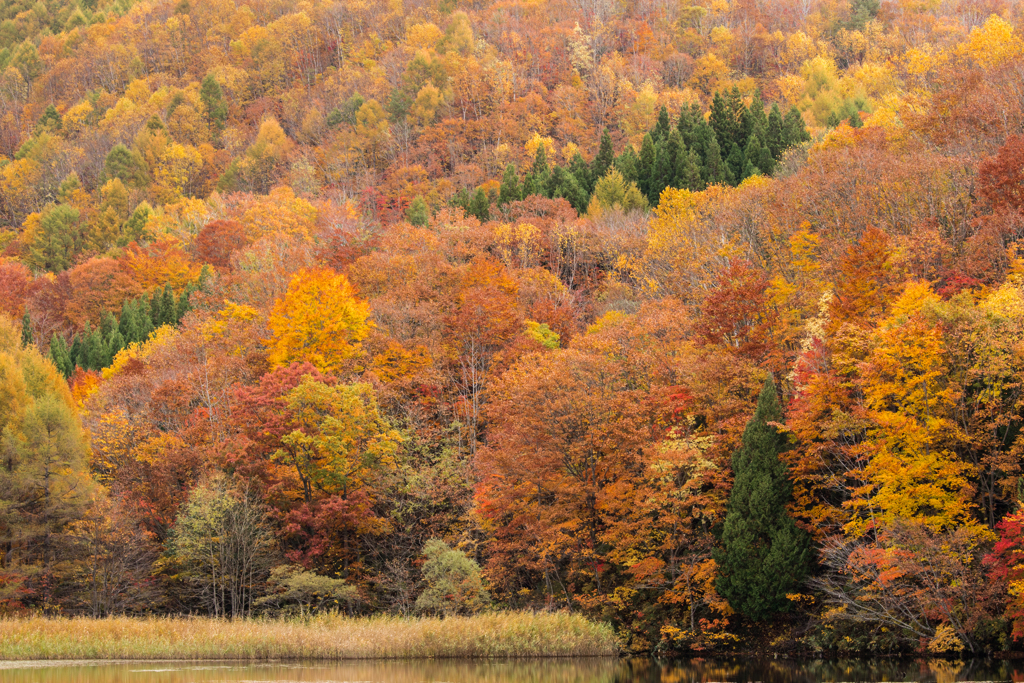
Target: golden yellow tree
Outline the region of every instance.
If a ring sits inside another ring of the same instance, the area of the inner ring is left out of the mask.
[[[269,360],[276,368],[294,362],[307,361],[325,373],[337,372],[344,361],[362,354],[361,342],[370,331],[372,324],[368,319],[370,311],[368,303],[357,297],[354,289],[345,276],[329,270],[310,270],[302,269],[294,275],[283,298],[276,302],[269,319],[269,325],[274,335],[270,342]]]

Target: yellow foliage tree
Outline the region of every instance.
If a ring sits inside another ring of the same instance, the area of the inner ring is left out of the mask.
[[[276,302],[269,319],[269,325],[274,337],[270,341],[269,360],[276,368],[294,362],[307,361],[325,373],[337,372],[345,360],[358,356],[363,352],[360,342],[366,337],[373,324],[368,319],[370,310],[367,302],[357,297],[354,289],[345,276],[329,270],[303,270],[295,274],[284,297]]]

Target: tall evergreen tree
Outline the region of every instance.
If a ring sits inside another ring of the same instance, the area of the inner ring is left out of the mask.
[[[655,144],[652,135],[649,133],[644,136],[637,166],[637,184],[642,193],[650,199],[651,193],[651,182],[654,172],[657,155]]]
[[[565,198],[580,215],[586,211],[590,196],[581,186],[574,174],[568,170],[557,166],[552,175],[554,188],[551,194],[553,198]]]
[[[750,123],[749,134],[758,133],[763,141],[766,136],[768,125],[768,119],[764,109],[764,105],[759,93],[756,93],[753,98],[750,106],[747,110]]]
[[[162,295],[159,289],[154,289],[150,302],[149,310],[152,323],[155,328],[162,326],[165,322],[163,308],[163,300]]]
[[[607,128],[605,128],[601,137],[600,146],[597,154],[593,160],[591,167],[591,173],[594,183],[605,176],[614,163],[615,157],[610,134]]]
[[[501,183],[497,205],[502,207],[512,202],[521,200],[522,196],[516,168],[513,164],[508,164],[504,171]]]
[[[738,184],[744,177],[743,173],[745,169],[746,160],[742,150],[739,145],[733,144],[728,156],[725,161],[726,165],[728,166],[730,175],[734,183]]]
[[[784,118],[783,125],[786,148],[794,146],[810,140],[810,135],[806,129],[803,117],[797,108],[794,105],[787,113]]]
[[[770,175],[774,166],[774,162],[766,147],[762,143],[760,135],[755,132],[751,137],[744,151],[744,155],[745,163],[749,164],[753,167],[753,171],[747,175],[745,167],[744,177],[756,174]]]
[[[683,144],[689,146],[692,142],[692,136],[694,131],[695,121],[691,107],[684,105],[681,109],[679,118],[676,125],[676,129],[682,138]]]
[[[664,189],[673,184],[675,177],[675,169],[666,143],[658,143],[655,149],[655,160],[648,186],[648,200],[651,206],[656,206]]]
[[[679,170],[685,162],[687,151],[682,140],[682,136],[677,129],[672,129],[665,144],[665,153],[667,166],[666,173],[666,186],[681,187]]]
[[[23,316],[22,322],[21,339],[21,344],[23,348],[34,344],[34,338],[30,316],[29,312],[26,310]]]
[[[651,133],[655,143],[661,143],[666,141],[671,128],[668,111],[666,107],[662,106],[659,112],[657,121]]]
[[[51,339],[50,346],[50,359],[65,378],[70,377],[74,369],[65,340],[59,335],[54,333]]]
[[[215,139],[219,137],[224,128],[228,113],[227,103],[224,98],[222,89],[212,74],[208,74],[202,81],[200,89],[200,96]]]
[[[186,314],[191,310],[190,295],[195,289],[191,287],[186,287],[184,291],[179,295],[176,306],[176,312],[177,320],[179,324]]]
[[[490,220],[490,203],[486,194],[482,188],[478,188],[473,195],[469,209],[469,213],[477,218],[482,223]]]
[[[524,196],[528,196],[531,194],[536,194],[551,197],[548,193],[548,188],[551,172],[548,165],[545,145],[541,144],[538,148],[531,171],[527,179],[527,186],[524,191]]]
[[[622,152],[616,159],[614,165],[621,175],[626,183],[638,183],[639,179],[639,160],[634,149],[631,145],[627,144]]]
[[[733,177],[728,166],[722,158],[719,146],[716,139],[712,136],[708,144],[707,156],[703,169],[703,178],[706,185],[727,185],[733,183]]]
[[[596,179],[592,178],[590,165],[586,162],[580,153],[576,152],[573,156],[567,169],[575,178],[581,189],[589,196],[593,191],[593,187]]]
[[[766,132],[765,143],[773,159],[777,161],[781,159],[782,153],[786,147],[783,119],[777,104],[773,104],[771,111],[768,117],[768,123]]]
[[[679,166],[678,187],[684,188],[693,191],[699,191],[704,189],[705,185],[701,175],[700,163],[699,158],[696,152],[692,150],[688,150],[682,157],[682,162]]]
[[[786,437],[771,424],[782,422],[782,412],[773,382],[769,377],[760,395],[754,416],[748,423],[742,438],[742,445],[734,454],[732,460],[734,481],[727,507],[721,540],[723,546],[713,554],[721,572],[714,585],[735,610],[755,621],[762,621],[788,609],[790,604],[785,596],[798,590],[807,572],[809,555],[809,539],[806,533],[798,528],[785,509],[791,497],[792,487],[786,465],[777,457],[785,448]]]

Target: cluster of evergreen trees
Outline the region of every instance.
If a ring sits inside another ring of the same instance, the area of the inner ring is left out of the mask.
[[[811,140],[800,113],[794,106],[784,117],[775,103],[768,114],[758,94],[747,108],[737,87],[730,91],[716,94],[708,117],[697,103],[683,108],[676,123],[672,125],[667,109],[662,107],[656,124],[644,137],[639,154],[629,145],[616,158],[608,130],[604,132],[598,153],[589,164],[578,151],[566,167],[549,166],[544,145],[539,146],[532,168],[521,183],[515,166],[509,165],[505,170],[498,195],[490,197],[479,188],[473,195],[464,189],[451,202],[482,221],[489,220],[492,202],[499,207],[531,195],[566,199],[580,214],[587,210],[597,184],[613,167],[621,174],[626,184],[635,183],[650,205],[657,205],[662,191],[668,187],[700,191],[711,185],[736,185],[753,175],[771,175],[786,148]]]
[[[145,341],[154,330],[163,325],[177,325],[190,309],[189,296],[197,287],[190,285],[176,297],[172,288],[168,285],[161,290],[157,288],[148,299],[145,295],[124,301],[118,318],[108,311],[97,327],[92,328],[88,322],[83,332],[73,337],[69,346],[62,336],[54,333],[50,345],[50,358],[65,377],[70,377],[77,366],[87,370],[100,370],[109,366],[118,352],[130,344]],[[26,312],[25,317],[23,337],[27,334],[31,343],[30,323]]]

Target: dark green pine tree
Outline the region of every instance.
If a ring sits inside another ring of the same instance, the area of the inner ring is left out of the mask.
[[[521,200],[522,196],[516,168],[514,165],[510,164],[505,168],[501,183],[497,205],[502,207],[512,202]]]
[[[810,140],[810,135],[806,128],[803,117],[797,108],[793,106],[784,117],[783,126],[785,142],[786,148],[794,146]]]
[[[773,159],[777,161],[781,159],[782,153],[786,147],[783,119],[777,104],[773,104],[768,120],[765,143]]]
[[[186,314],[191,310],[190,295],[195,290],[191,287],[186,287],[186,289],[179,295],[176,306],[176,315],[177,321],[179,324]]]
[[[542,143],[538,147],[532,168],[526,182],[526,187],[523,193],[524,197],[534,194],[551,197],[547,194],[550,181],[550,171],[547,160],[545,147]]]
[[[644,136],[637,166],[637,185],[640,190],[646,197],[650,198],[651,194],[651,182],[654,172],[657,156],[656,148],[652,135],[649,133]]]
[[[154,289],[150,302],[149,308],[150,318],[154,327],[157,328],[161,326],[165,323],[163,309],[162,305],[163,301],[162,295],[160,289]]]
[[[482,223],[487,222],[490,218],[490,203],[486,194],[482,188],[478,188],[472,197],[469,209],[469,213],[474,216]]]
[[[745,158],[742,150],[737,144],[733,144],[728,156],[725,161],[734,184],[737,184],[744,178],[743,173],[745,169]]]
[[[733,184],[733,177],[728,166],[722,158],[719,146],[714,136],[711,136],[708,146],[706,159],[702,171],[702,176],[706,185],[729,185]]]
[[[861,118],[859,110],[858,112],[855,112],[849,117],[848,122],[851,127],[856,129],[863,127],[863,121]]]
[[[176,310],[176,299],[172,289],[169,284],[166,284],[162,294],[161,308],[163,312],[164,320],[164,324],[176,325],[178,321]]]
[[[49,104],[44,111],[38,122],[36,131],[48,131],[53,132],[62,129],[62,118],[53,104]]]
[[[831,128],[838,127],[841,122],[839,115],[834,111],[829,114],[829,115],[826,121],[826,125]]]
[[[760,135],[763,141],[766,135],[768,124],[768,120],[760,94],[756,93],[753,98],[750,107],[746,109],[750,127],[748,135],[751,135],[756,132]]]
[[[586,211],[590,196],[581,186],[576,177],[572,172],[561,167],[556,167],[552,175],[554,186],[552,194],[552,198],[565,198],[579,214]]]
[[[606,175],[608,171],[612,166],[615,160],[615,156],[609,131],[606,127],[602,135],[598,152],[591,165],[591,176],[595,183]]]
[[[73,373],[75,366],[82,366],[81,358],[83,346],[80,335],[75,335],[70,346],[68,353],[72,371]]]
[[[24,348],[34,344],[34,338],[31,320],[29,312],[26,310],[23,316],[22,322],[21,343],[22,347]]]
[[[714,141],[717,143],[714,131],[708,122],[701,115],[695,122],[692,134],[689,140],[683,139],[688,148],[694,150],[700,157],[702,166],[706,165],[711,142]],[[718,146],[720,156],[722,147]]]
[[[730,149],[735,136],[734,125],[731,119],[729,109],[724,98],[720,92],[716,92],[713,99],[708,122],[714,133],[717,141],[721,149]]]
[[[786,447],[786,437],[770,424],[782,422],[782,412],[773,382],[770,377],[765,383],[753,417],[747,425],[742,438],[742,445],[734,454],[732,460],[734,483],[727,506],[720,547],[714,554],[720,573],[715,583],[717,591],[728,600],[733,609],[755,621],[763,621],[790,608],[786,595],[799,589],[808,569],[809,539],[806,533],[798,528],[785,509],[791,497],[792,487],[786,465],[777,457]]]
[[[215,139],[219,137],[224,128],[228,113],[227,103],[224,98],[222,89],[215,79],[212,74],[208,74],[201,83],[200,98],[202,102]]]
[[[426,227],[429,222],[429,210],[422,196],[417,195],[406,209],[406,219],[412,226]],[[173,299],[171,304],[174,305]]]
[[[699,191],[705,189],[705,184],[702,178],[699,157],[694,150],[688,150],[683,156],[683,160],[680,169],[678,179],[679,183],[679,187],[694,191]]]
[[[679,118],[676,125],[676,129],[679,133],[682,139],[684,145],[691,146],[695,123],[695,121],[692,108],[684,105],[681,109]]]
[[[658,119],[651,133],[655,143],[661,143],[666,141],[671,128],[668,111],[666,107],[662,106],[659,112]]]
[[[664,189],[673,183],[675,179],[675,169],[666,143],[658,143],[655,149],[655,162],[649,183],[648,201],[652,207],[657,205],[660,200],[660,196]]]
[[[114,327],[104,345],[105,353],[103,367],[107,367],[112,364],[114,357],[127,345],[118,328]]]
[[[123,301],[118,323],[118,328],[120,333],[127,343],[142,341],[136,303],[133,299]]]
[[[759,135],[756,131],[751,137],[744,151],[745,163],[752,167],[752,171],[748,176],[746,166],[744,178],[755,174],[770,175],[774,167],[774,161],[767,149],[763,144]]]
[[[105,339],[109,337],[113,329],[117,328],[117,322],[112,313],[106,310],[102,316],[100,326],[101,336]]]
[[[592,192],[596,179],[592,177],[590,165],[584,159],[580,153],[576,152],[570,161],[568,172],[572,174],[582,190],[589,196]]]
[[[152,319],[150,303],[146,301],[145,295],[140,295],[136,303],[136,309],[138,317],[138,325],[140,337],[140,341],[146,340],[156,327]]]
[[[639,160],[634,149],[630,144],[626,144],[624,150],[616,159],[614,163],[615,167],[623,177],[626,183],[638,183],[639,179]]]
[[[86,359],[86,367],[89,369],[100,370],[107,366],[107,346],[100,329],[97,327],[91,331],[86,342],[84,352]]]
[[[70,377],[74,369],[66,343],[62,337],[54,333],[51,339],[50,346],[50,358],[58,370],[66,378]]]
[[[670,133],[667,141],[665,145],[666,161],[668,165],[666,172],[667,181],[666,185],[674,187],[682,187],[680,171],[682,166],[685,162],[687,151],[683,142],[682,136],[677,129],[673,129]]]

